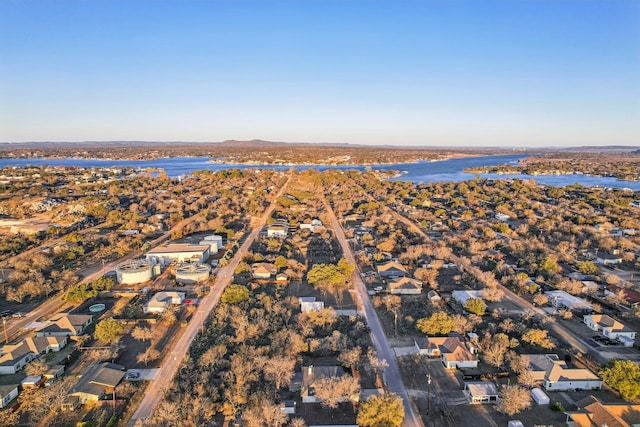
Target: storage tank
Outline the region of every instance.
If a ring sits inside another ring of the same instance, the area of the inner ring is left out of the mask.
[[[218,246],[216,241],[210,240],[203,240],[199,242],[199,245],[206,246],[207,246],[211,249],[209,249],[210,254],[217,254],[218,252]]]
[[[223,245],[223,237],[220,235],[208,235],[210,236],[205,236],[204,239],[206,241],[215,242],[216,245],[218,250],[222,249]]]
[[[184,284],[194,284],[200,282],[206,281],[209,277],[211,271],[211,267],[207,264],[195,263],[183,263],[176,266],[175,270],[176,282]]]
[[[116,272],[118,283],[125,284],[134,284],[143,283],[149,281],[153,278],[152,265],[147,260],[141,259],[136,260],[130,260],[119,264],[116,268]]]

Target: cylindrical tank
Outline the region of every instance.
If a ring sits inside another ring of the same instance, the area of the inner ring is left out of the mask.
[[[216,245],[218,250],[222,249],[223,245],[223,237],[220,235],[208,235],[210,236],[205,236],[204,239],[206,241],[215,242]]]
[[[194,284],[200,282],[206,281],[209,277],[211,270],[211,266],[206,264],[196,263],[183,263],[176,266],[175,270],[176,282],[184,284]]]
[[[147,261],[143,259],[136,260],[130,260],[119,264],[116,268],[117,281],[122,284],[134,284],[143,283],[151,280],[153,276],[152,271],[152,265]]]

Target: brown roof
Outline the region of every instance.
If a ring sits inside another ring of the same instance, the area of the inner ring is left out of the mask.
[[[590,316],[593,322],[599,325],[603,328],[609,329],[613,332],[634,332],[629,328],[622,323],[616,320],[605,314],[595,314]]]
[[[610,427],[629,427],[640,423],[640,405],[603,403],[594,396],[590,396],[577,402],[576,405],[579,409],[576,411],[568,411],[567,414],[574,422],[577,427],[600,427],[603,425]]]

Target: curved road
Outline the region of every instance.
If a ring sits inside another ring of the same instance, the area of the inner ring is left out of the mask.
[[[402,398],[405,410],[404,427],[418,427],[423,425],[421,420],[416,414],[409,398],[400,373],[394,353],[389,344],[378,317],[368,295],[366,287],[360,276],[355,259],[346,239],[345,235],[338,221],[332,208],[325,199],[326,209],[330,217],[333,229],[339,242],[342,247],[345,258],[356,267],[352,277],[353,281],[358,297],[362,313],[366,320],[371,332],[371,337],[379,358],[387,361],[388,365],[383,371],[383,376],[388,389]]]
[[[265,211],[258,224],[240,247],[228,266],[220,268],[214,285],[209,295],[203,298],[191,320],[171,352],[167,354],[153,384],[148,387],[143,399],[126,426],[133,427],[140,420],[148,420],[165,393],[170,387],[182,361],[185,357],[192,342],[211,311],[218,302],[222,293],[227,285],[231,283],[234,270],[262,229],[275,207],[275,201],[281,196],[289,181],[288,179],[278,193],[271,204]]]

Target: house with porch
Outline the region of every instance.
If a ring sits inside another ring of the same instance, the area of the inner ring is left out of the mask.
[[[43,327],[36,331],[36,336],[41,337],[48,337],[53,336],[62,337],[77,336],[82,335],[84,331],[93,321],[93,316],[89,315],[84,315],[63,313],[59,313],[47,321]]]
[[[477,368],[478,364],[478,358],[474,353],[475,347],[469,343],[464,342],[459,336],[437,337],[428,337],[419,339],[415,339],[414,342],[419,354],[425,355],[429,357],[439,357],[446,368],[450,369]]]
[[[497,387],[495,383],[486,381],[480,382],[465,382],[463,392],[468,401],[473,404],[486,403],[496,403],[500,400]]]
[[[406,276],[407,272],[406,268],[401,264],[395,261],[390,261],[385,263],[377,265],[377,270],[378,274],[381,278],[400,277]]]
[[[266,280],[272,279],[270,278],[277,273],[277,269],[275,265],[271,263],[259,262],[261,263],[255,263],[251,265],[252,275],[253,279]]]
[[[547,391],[589,390],[601,390],[603,380],[589,370],[582,368],[569,368],[565,362],[560,360],[554,360],[552,365],[545,374],[542,384]]]
[[[79,398],[79,403],[94,402],[98,401],[105,395],[113,392],[114,388],[121,382],[125,375],[125,367],[110,363],[102,363],[93,365],[87,368],[69,394],[70,396]]]
[[[564,411],[567,417],[566,422],[568,427],[598,427],[602,426],[613,427],[635,427],[640,425],[640,405],[628,403],[606,403],[594,396],[589,396],[576,402],[577,409],[573,411]]]
[[[26,366],[30,362],[36,358],[36,354],[25,345],[19,345],[17,346],[11,346],[6,351],[4,348],[0,354],[0,375],[11,375],[16,373]]]
[[[389,290],[391,294],[404,295],[421,295],[423,283],[419,280],[407,277],[400,277],[398,278],[390,278],[388,282]]]

